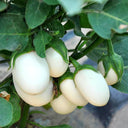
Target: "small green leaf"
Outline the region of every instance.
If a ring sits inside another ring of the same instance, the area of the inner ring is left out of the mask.
[[[40,31],[35,37],[33,42],[34,44],[35,49],[38,55],[43,58],[45,57],[45,45],[49,43],[51,41],[52,37],[53,36],[50,36],[47,32],[43,31]]]
[[[77,14],[76,16],[70,17],[70,19],[74,24],[75,28],[74,26],[74,33],[79,36],[83,37],[86,36],[82,33],[81,28],[80,22],[80,18]]]
[[[40,25],[46,20],[48,15],[50,11],[50,6],[46,4],[41,0],[28,0],[27,2],[25,14],[25,17],[27,24],[29,27],[30,28],[32,29],[35,28]]]
[[[0,12],[1,12],[7,9],[8,5],[9,4],[4,3],[6,2],[0,1]]]
[[[13,14],[9,13],[3,13],[5,14],[1,14],[0,19],[0,51],[3,50],[14,51],[19,49],[23,49],[27,46],[28,40],[28,35],[29,35],[26,24],[25,23],[22,16],[20,14],[12,13]]]
[[[58,1],[63,7],[67,13],[67,14],[71,16],[77,14],[81,12],[81,7],[84,2],[84,0],[74,0],[76,1],[72,0],[58,0]]]
[[[65,62],[68,63],[69,62],[67,53],[68,53],[67,49],[64,43],[61,39],[55,38],[53,38],[49,44],[48,43],[47,48],[51,47],[57,51],[62,57]]]
[[[55,5],[59,4],[57,0],[44,0],[45,3],[49,5]]]
[[[128,6],[128,1],[126,0],[121,1],[119,0],[110,0],[110,2],[109,0],[105,6],[104,6],[103,10],[98,12],[96,11],[93,12],[88,14],[89,21],[92,27],[96,33],[105,39],[111,39],[111,36],[112,38],[114,32],[121,33],[123,33],[127,31],[128,25],[128,17],[127,13],[128,11],[127,4]]]
[[[51,21],[51,22],[47,24],[47,26],[49,29],[49,30],[53,36],[59,37],[63,37],[65,33],[64,27],[62,26],[61,22],[57,21],[58,20],[55,20]]]
[[[81,28],[91,28],[90,24],[88,20],[87,14],[83,13],[81,13],[80,16],[80,22]]]
[[[82,13],[78,16],[74,16],[74,19],[70,19],[70,16],[69,19],[65,25],[64,26],[65,30],[67,30],[75,28],[76,34],[82,36],[83,36],[83,33],[81,32],[81,28],[91,28],[91,27],[89,23],[87,15],[84,13]]]
[[[13,112],[13,108],[11,104],[9,102],[2,98],[0,98],[0,127],[3,127],[8,125],[12,120]]]

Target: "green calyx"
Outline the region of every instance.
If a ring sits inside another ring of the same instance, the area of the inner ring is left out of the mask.
[[[48,43],[47,48],[50,48],[51,47],[62,56],[63,60],[67,63],[69,63],[68,56],[68,51],[63,41],[57,38],[53,38],[49,44]]]
[[[96,72],[98,72],[94,67],[90,65],[85,65],[87,64],[83,65],[80,65],[76,60],[71,57],[69,57],[69,58],[71,62],[75,68],[75,71],[73,77],[74,78],[77,73],[81,70],[88,69],[92,70]]]
[[[111,68],[114,70],[118,77],[118,80],[121,80],[123,73],[123,67],[124,65],[123,60],[121,56],[115,53],[114,53],[110,55],[105,55],[101,57],[101,58],[98,62],[98,64],[101,60],[103,63],[103,64],[105,71],[105,76],[103,77],[106,77],[108,73]]]
[[[23,50],[19,51],[16,51],[12,54],[10,63],[10,67],[14,68],[16,59],[21,55],[26,54],[24,53],[28,53],[35,50],[33,48],[31,44],[32,43],[28,43],[27,47],[22,51]]]
[[[73,73],[69,71],[65,71],[67,72],[63,74],[59,79],[59,86],[61,83],[62,82],[67,79],[73,79]]]
[[[93,66],[89,65],[85,65],[87,64],[83,65],[81,65],[78,69],[77,67],[74,73],[74,78],[75,76],[79,71],[87,69],[92,70],[93,70],[93,71],[98,73],[98,72]]]

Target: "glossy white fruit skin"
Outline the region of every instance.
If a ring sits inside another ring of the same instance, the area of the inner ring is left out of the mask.
[[[50,76],[55,77],[59,77],[63,75],[66,71],[68,67],[68,63],[66,63],[63,59],[61,55],[52,48],[48,48],[46,51],[46,59],[48,63],[50,71]]]
[[[14,81],[14,85],[16,90],[18,94],[22,99],[23,100],[28,104],[34,106],[38,107],[41,106],[45,105],[51,101],[53,97],[54,93],[53,92],[53,84],[52,80],[50,80],[48,85],[46,89],[42,92],[38,94],[32,95],[33,94],[29,94],[23,91],[16,82],[17,81]]]
[[[108,85],[112,85],[118,82],[118,77],[115,71],[111,68],[110,69],[107,74],[105,78],[106,81]],[[98,65],[98,69],[101,73],[104,77],[105,75],[105,70],[103,64],[103,63],[101,60]]]
[[[51,100],[51,105],[54,111],[59,114],[63,114],[64,116],[64,114],[68,114],[72,112],[76,109],[76,105],[75,105],[70,102],[62,95],[61,95],[55,99],[52,101]]]
[[[15,80],[22,90],[26,92],[26,93],[33,94],[37,94],[45,90],[46,89],[49,82],[50,77],[49,74],[49,68],[47,62],[44,58],[39,57],[36,53],[37,52],[28,52],[30,53],[26,53],[21,55],[16,59],[14,69],[13,67],[12,74],[13,76],[13,80]]]
[[[89,69],[83,69],[79,71],[78,72],[75,76],[74,81],[75,79],[75,83],[77,87],[81,93],[87,100],[87,101],[93,105],[98,106],[102,106],[106,105],[109,99],[110,95],[109,89],[107,84],[104,78],[101,74]]]
[[[74,79],[67,79],[63,80],[60,84],[60,89],[63,95],[72,103],[78,106],[84,106],[88,103],[87,100],[86,101],[84,97],[83,97],[75,86],[75,84],[73,80]]]

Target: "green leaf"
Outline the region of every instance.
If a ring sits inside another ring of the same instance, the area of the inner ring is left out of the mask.
[[[91,27],[88,20],[87,14],[83,13],[81,13],[80,16],[80,22],[81,28],[91,28]]]
[[[76,16],[70,17],[70,19],[74,24],[74,33],[79,36],[83,37],[86,36],[82,33],[81,28],[80,22],[80,18],[77,14]]]
[[[13,109],[12,105],[7,101],[5,99],[1,98],[0,99],[0,127],[2,127],[6,126],[12,121]]]
[[[7,9],[8,5],[8,4],[2,1],[0,1],[0,12],[1,12]]]
[[[49,30],[53,36],[59,37],[63,37],[65,33],[64,27],[62,26],[61,22],[58,21],[58,20],[54,20],[52,21],[46,25],[47,27],[48,29],[49,27]]]
[[[74,16],[77,18],[75,19],[74,17],[74,21],[72,18],[72,21],[69,17],[69,19],[65,25],[64,26],[65,30],[67,30],[75,28],[77,30],[75,31],[79,31],[79,32],[76,33],[79,33],[80,32],[81,34],[77,34],[80,35],[82,34],[82,37],[83,35],[81,31],[81,28],[91,28],[91,27],[88,20],[87,14],[83,13],[82,13],[78,16]],[[78,28],[80,29],[77,29]]]
[[[49,44],[48,43],[47,48],[51,47],[55,50],[62,56],[63,60],[67,63],[69,63],[68,56],[67,58],[68,55],[67,54],[68,52],[66,47],[64,43],[61,39],[55,38],[53,38]]]
[[[89,21],[92,27],[97,34],[106,39],[111,39],[111,36],[112,38],[114,32],[121,33],[123,33],[127,31],[128,25],[128,17],[127,13],[128,11],[127,4],[128,6],[128,1],[126,0],[121,1],[119,0],[111,0],[107,2],[107,3],[104,7],[102,11],[96,12],[98,11],[93,11],[93,12],[88,14]]]
[[[20,100],[19,96],[15,93],[14,92],[12,93],[11,91],[10,95],[11,95],[9,102],[12,104],[13,108],[13,117],[11,122],[8,126],[8,128],[15,123],[20,119],[21,113]]]
[[[0,92],[3,91],[5,91],[10,94],[10,98],[8,102],[11,103],[11,104],[13,108],[13,110],[12,121],[8,124],[9,125],[4,128],[10,128],[10,126],[17,122],[20,118],[21,114],[20,99],[20,98],[16,93],[14,87],[15,86],[10,86],[11,84],[11,82],[7,82],[1,89],[0,87]]]
[[[84,0],[74,0],[76,1],[72,0],[58,0],[58,1],[63,7],[67,13],[67,14],[71,16],[77,14],[81,12],[81,7],[84,2]]]
[[[35,49],[38,55],[43,58],[45,57],[45,45],[49,43],[51,41],[52,37],[53,36],[50,36],[47,32],[43,31],[40,31],[35,37],[33,42],[34,44]]]
[[[43,2],[41,1],[43,0],[28,0],[27,2],[25,14],[25,17],[27,24],[31,30],[32,29],[35,28],[40,25],[46,20],[48,15],[50,11],[50,6],[49,6]]]
[[[44,0],[45,3],[49,5],[55,5],[59,4],[57,0]]]
[[[1,14],[0,19],[0,51],[3,50],[14,51],[19,49],[23,49],[27,46],[28,40],[28,34],[29,36],[26,24],[24,22],[23,17],[19,14],[13,13],[15,14],[8,13],[4,13],[6,14]]]

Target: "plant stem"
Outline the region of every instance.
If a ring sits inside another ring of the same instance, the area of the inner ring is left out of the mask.
[[[108,40],[107,45],[108,47],[107,52],[108,50],[108,55],[110,55],[114,54],[114,49],[113,48],[112,41],[110,40]]]
[[[30,106],[24,102],[23,101],[22,105],[21,118],[18,125],[18,128],[26,128],[27,122],[29,115],[29,108]]]
[[[70,56],[69,59],[71,63],[72,63],[75,68],[77,68],[81,66],[77,61]]]
[[[78,53],[76,52],[75,52],[70,56],[73,58],[77,60],[81,58],[87,54],[101,43],[105,40],[101,38],[99,38],[95,41],[89,46],[82,51]]]
[[[81,38],[75,49],[76,52],[83,39]]]
[[[74,49],[69,49],[68,52],[74,52],[76,50]]]

